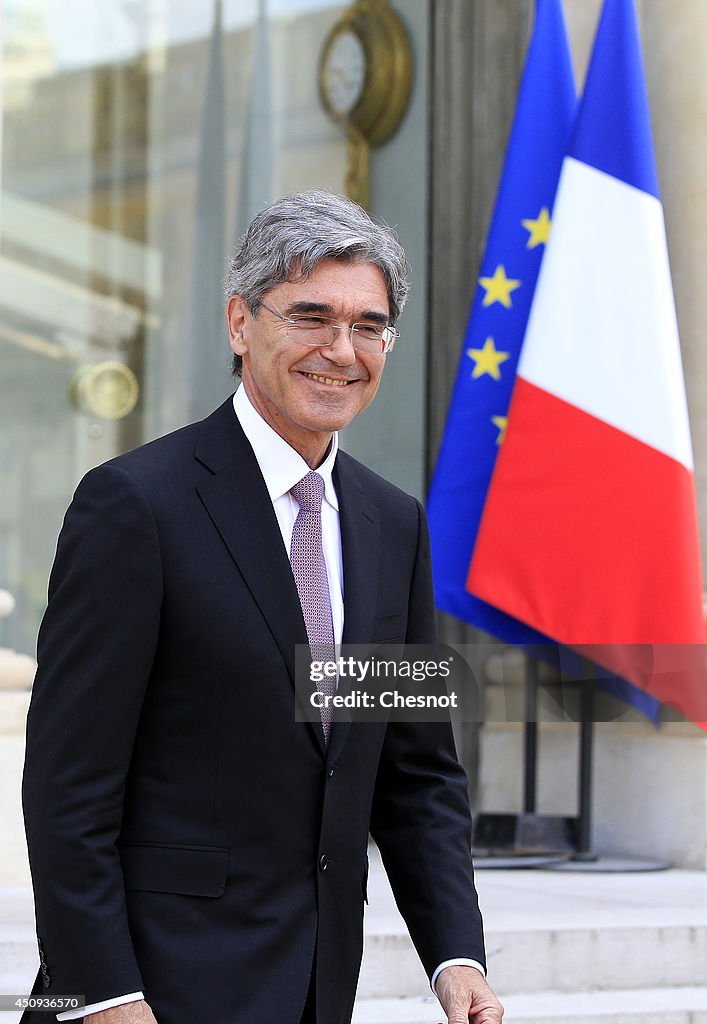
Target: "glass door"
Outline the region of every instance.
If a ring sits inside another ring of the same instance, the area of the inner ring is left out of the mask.
[[[346,5],[321,0],[0,0],[1,89],[0,94],[0,588],[11,591],[18,605],[13,615],[0,621],[0,646],[31,654],[46,601],[47,579],[62,518],[79,478],[94,465],[209,412],[234,389],[223,312],[223,284],[229,252],[255,212],[278,195],[312,186],[344,191],[347,147],[344,133],[327,118],[318,98],[318,61],[325,38]]]
[[[161,284],[160,255],[146,240],[148,86],[150,65],[140,58],[149,24],[137,11],[151,5],[54,3],[49,0],[5,0],[1,5],[3,52],[0,232],[0,586],[11,591],[17,603],[16,612],[3,624],[0,644],[28,652],[33,650],[37,625],[45,604],[47,575],[61,518],[77,481],[88,468],[141,441],[144,409],[140,391],[148,332],[157,324]]]

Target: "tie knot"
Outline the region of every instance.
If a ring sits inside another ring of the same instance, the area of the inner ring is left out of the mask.
[[[308,514],[320,512],[324,491],[324,482],[321,476],[313,471],[311,471],[292,487],[291,492],[302,509]]]

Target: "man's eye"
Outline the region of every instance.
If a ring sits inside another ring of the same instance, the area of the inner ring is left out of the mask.
[[[360,323],[355,325],[357,332],[363,337],[373,339],[380,339],[382,335],[383,329],[380,325],[369,323]]]
[[[329,322],[320,317],[314,316],[298,316],[292,318],[292,322],[297,326],[308,328],[313,328],[327,326]]]

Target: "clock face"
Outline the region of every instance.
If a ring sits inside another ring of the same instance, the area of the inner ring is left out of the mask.
[[[328,103],[335,116],[344,116],[350,113],[359,101],[364,87],[366,75],[366,57],[363,45],[358,35],[348,28],[338,33],[332,41],[325,56],[322,77],[322,87]]]

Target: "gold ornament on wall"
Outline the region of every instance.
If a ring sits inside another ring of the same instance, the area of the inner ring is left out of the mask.
[[[319,96],[325,111],[346,132],[348,140],[347,194],[366,208],[369,200],[369,150],[385,143],[396,131],[406,111],[411,93],[413,61],[410,37],[401,17],[383,0],[355,0],[332,27],[323,44],[319,64]]]
[[[69,397],[72,407],[80,412],[87,413],[106,420],[119,420],[130,414],[136,406],[139,395],[139,386],[136,376],[128,366],[116,361],[106,361],[96,364],[85,364],[76,371],[69,384]]]

